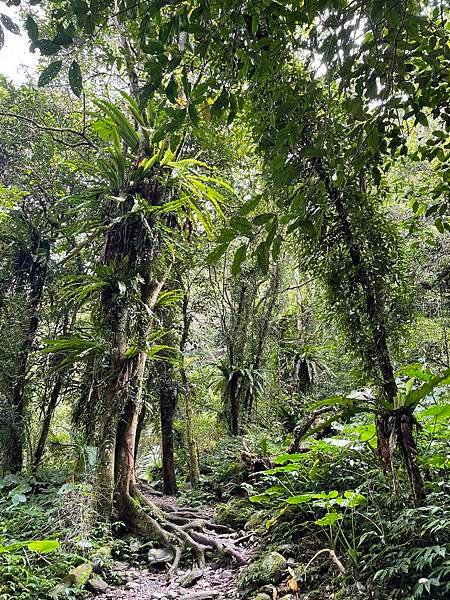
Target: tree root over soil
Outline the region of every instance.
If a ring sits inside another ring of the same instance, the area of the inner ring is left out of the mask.
[[[223,556],[228,556],[234,559],[241,565],[247,564],[246,558],[239,552],[235,548],[228,535],[235,532],[229,527],[215,523],[195,510],[176,507],[164,502],[162,498],[152,501],[144,495],[137,485],[133,485],[121,504],[120,517],[133,532],[144,537],[148,537],[173,553],[174,559],[168,573],[168,578],[172,577],[176,572],[183,554],[185,550],[191,550],[197,565],[202,570],[206,565],[206,552],[212,550]]]

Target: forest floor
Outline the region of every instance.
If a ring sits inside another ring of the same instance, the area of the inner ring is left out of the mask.
[[[123,581],[121,585],[111,586],[103,593],[95,597],[100,599],[149,600],[172,600],[176,599],[197,600],[231,600],[239,598],[238,589],[238,575],[242,567],[228,557],[221,557],[211,555],[210,560],[205,568],[199,570],[195,565],[181,564],[177,572],[172,578],[168,579],[167,572],[169,565],[159,564],[145,568],[134,567],[125,562],[117,561],[113,568]],[[242,532],[228,534],[222,534],[218,537],[226,545],[234,546],[245,559],[249,560],[255,549],[255,540],[249,540],[247,534],[240,543],[239,538]],[[177,508],[176,502],[173,497],[156,496],[149,498],[157,504]],[[192,509],[208,520],[213,520],[213,511],[206,507]]]

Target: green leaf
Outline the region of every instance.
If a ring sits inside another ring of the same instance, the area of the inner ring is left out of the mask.
[[[240,216],[235,216],[230,219],[230,224],[229,222],[231,228],[246,236],[250,235],[252,231],[252,227],[250,222],[244,217]]]
[[[442,219],[439,218],[434,221],[434,224],[438,231],[442,234],[445,232],[444,224],[442,220]]]
[[[415,406],[423,399],[432,392],[435,387],[440,384],[449,384],[448,378],[450,377],[450,368],[445,370],[442,374],[437,375],[431,379],[427,382],[423,384],[417,389],[410,392],[407,396],[405,402],[405,406]]]
[[[378,151],[379,141],[379,137],[378,128],[374,125],[372,125],[370,130],[368,133],[367,138],[367,142],[370,149],[374,152]]]
[[[145,104],[145,103],[160,86],[163,78],[163,74],[159,74],[147,82],[142,89],[140,95],[140,100],[141,104]]]
[[[253,224],[257,226],[259,226],[267,223],[268,222],[275,216],[274,213],[263,213],[265,214],[257,215],[253,220]]]
[[[190,103],[187,108],[189,117],[191,121],[194,126],[198,126],[198,125],[200,121],[198,112],[194,104]]]
[[[25,27],[27,31],[29,37],[31,41],[35,42],[38,40],[39,36],[39,31],[38,26],[36,22],[30,14],[27,17],[25,24]]]
[[[343,515],[339,513],[335,512],[330,512],[320,519],[316,520],[314,524],[321,526],[330,526],[334,525],[338,521],[342,520],[343,519]]]
[[[314,499],[315,495],[313,494],[305,494],[301,495],[298,495],[287,498],[286,502],[293,505],[305,503],[309,502]]]
[[[60,547],[59,541],[48,539],[43,540],[30,541],[27,545],[28,549],[33,552],[38,552],[36,553],[44,554],[52,552],[56,550]]]
[[[150,41],[149,41],[144,45],[143,50],[146,54],[152,54],[150,55],[159,54],[163,54],[165,49],[163,44],[158,41],[152,40]]]
[[[416,118],[416,123],[418,123],[424,127],[428,127],[429,125],[428,119],[427,118],[425,114],[421,112],[421,113],[418,114]]]
[[[319,148],[311,147],[306,147],[301,153],[302,156],[306,158],[318,158],[324,156],[324,150],[323,150]]]
[[[250,213],[254,210],[255,210],[262,200],[262,195],[259,195],[255,197],[244,203],[239,209],[237,214],[241,216],[244,216]]]
[[[445,422],[450,419],[450,403],[436,405],[429,407],[422,411],[418,413],[418,418],[420,419],[424,418],[431,417],[438,422]]]
[[[277,235],[274,239],[272,246],[272,255],[273,261],[277,259],[280,253],[283,239],[280,235]]]
[[[46,39],[41,39],[34,43],[34,46],[40,50],[41,54],[45,56],[49,56],[55,54],[60,50],[60,46],[59,46],[50,40]]]
[[[282,464],[286,462],[296,462],[300,460],[304,460],[307,456],[303,453],[296,453],[288,454],[290,453],[285,453],[277,456],[274,460],[274,464]]]
[[[249,497],[249,501],[253,503],[263,503],[268,501],[271,499],[269,495],[265,494],[259,494],[261,495],[256,495]]]
[[[169,100],[173,103],[176,103],[176,101],[178,94],[178,88],[177,83],[174,77],[175,76],[172,76],[166,88],[166,95]]]
[[[16,493],[12,495],[11,500],[14,506],[15,505],[16,506],[27,501],[27,499],[25,495],[21,493]]]
[[[207,265],[208,264],[214,264],[224,255],[228,248],[229,244],[227,243],[222,243],[217,246],[210,252],[206,258]]]
[[[233,229],[229,228],[225,228],[223,229],[222,229],[217,239],[216,238],[216,242],[220,244],[227,243],[231,242],[234,239],[239,235],[237,231]]]
[[[231,268],[231,272],[234,276],[238,275],[241,269],[241,264],[246,260],[247,245],[243,244],[236,250]]]
[[[38,81],[38,87],[43,87],[49,84],[59,73],[61,69],[62,65],[62,61],[58,60],[51,63],[47,66],[41,74]]]
[[[14,23],[10,17],[6,15],[1,13],[0,15],[0,19],[5,28],[12,33],[17,35],[20,34],[20,30],[19,26],[15,23]]]
[[[267,274],[269,270],[269,251],[270,247],[265,240],[258,245],[256,252],[257,263],[258,267],[263,274]]]
[[[75,60],[70,65],[68,74],[69,80],[69,84],[74,94],[78,97],[80,97],[82,93],[83,87],[81,70],[79,65]]]

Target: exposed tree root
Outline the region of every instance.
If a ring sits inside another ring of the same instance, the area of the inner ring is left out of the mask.
[[[228,527],[211,522],[202,515],[193,510],[173,508],[162,503],[157,504],[148,499],[137,486],[133,485],[125,499],[122,498],[120,514],[122,519],[130,529],[142,536],[148,537],[173,553],[174,559],[168,574],[169,579],[176,571],[185,550],[191,550],[198,567],[202,569],[206,566],[206,551],[214,551],[224,556],[229,556],[242,565],[247,562],[244,556],[236,550],[229,537],[233,530]]]

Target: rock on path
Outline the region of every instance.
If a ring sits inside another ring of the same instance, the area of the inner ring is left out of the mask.
[[[188,588],[180,586],[188,571],[179,570],[176,576],[171,581],[167,581],[165,573],[155,573],[147,570],[141,571],[133,570],[136,578],[120,587],[111,588],[103,594],[96,596],[104,600],[110,599],[137,600],[173,600],[185,598],[187,600],[207,600],[211,599],[224,600],[233,600],[239,598],[237,587],[237,575],[240,568],[233,564],[226,568],[216,567],[212,564],[207,566],[203,571],[203,577]]]

